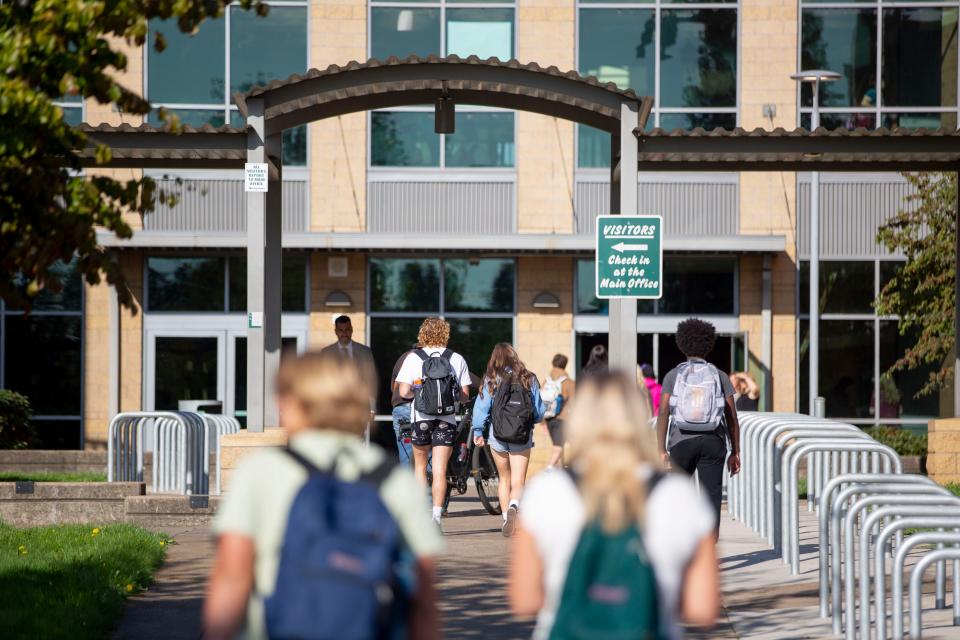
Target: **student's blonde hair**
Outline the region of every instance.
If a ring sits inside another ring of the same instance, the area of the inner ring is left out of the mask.
[[[419,330],[418,338],[418,342],[425,347],[446,347],[449,341],[450,333],[450,326],[448,322],[438,317],[427,317],[423,322]]]
[[[631,522],[642,523],[646,494],[645,484],[637,469],[645,462],[659,468],[656,438],[650,423],[650,412],[633,379],[622,374],[610,372],[587,377],[580,383],[568,409],[565,432],[570,448],[571,465],[577,476],[588,519],[599,519],[604,530],[611,533],[621,530]]]
[[[370,418],[371,401],[373,390],[370,385],[370,377],[350,359],[315,351],[295,357],[287,357],[282,361],[277,378],[277,391],[279,396],[292,399],[299,403],[312,429],[326,429],[358,434],[362,433]]]

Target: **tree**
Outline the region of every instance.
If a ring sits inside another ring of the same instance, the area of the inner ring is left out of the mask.
[[[84,132],[66,123],[54,100],[63,96],[78,96],[114,105],[124,114],[147,114],[152,106],[138,94],[123,87],[115,78],[127,68],[127,57],[115,47],[122,41],[142,47],[148,38],[150,19],[174,19],[181,32],[194,33],[205,19],[221,17],[229,0],[16,0],[0,3],[0,70],[0,209],[0,297],[10,304],[30,309],[31,300],[46,287],[56,292],[62,285],[52,267],[60,260],[68,263],[75,255],[81,276],[90,284],[99,283],[103,275],[117,290],[121,304],[132,308],[133,301],[116,257],[97,244],[96,231],[100,227],[124,239],[133,234],[123,217],[123,212],[149,213],[160,194],[150,178],[122,181],[102,176],[81,176],[82,164],[76,152],[87,144]],[[266,16],[268,7],[260,0],[240,0],[234,4]],[[96,156],[98,165],[110,160],[109,148],[98,146]],[[159,52],[166,48],[163,33],[155,32],[152,44]],[[179,123],[173,115],[159,114],[173,131],[179,131]]]
[[[955,252],[957,193],[957,177],[955,173],[917,173],[904,175],[915,192],[906,198],[903,209],[879,229],[878,238],[891,252],[900,250],[907,260],[881,291],[874,306],[879,314],[900,316],[899,330],[902,336],[916,336],[916,341],[891,367],[886,374],[928,366],[932,368],[928,381],[918,392],[918,396],[927,395],[947,385],[953,378],[952,356],[955,345],[954,307],[955,303]]]

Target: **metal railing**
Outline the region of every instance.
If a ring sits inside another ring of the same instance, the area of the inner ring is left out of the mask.
[[[238,420],[232,416],[217,414],[202,414],[207,422],[210,432],[208,436],[214,447],[216,460],[216,494],[220,495],[222,491],[221,464],[221,436],[240,432],[240,425]]]

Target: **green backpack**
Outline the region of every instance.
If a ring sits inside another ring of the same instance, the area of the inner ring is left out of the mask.
[[[585,526],[569,565],[560,602],[550,636],[550,640],[658,640],[662,638],[656,577],[643,543],[643,538],[637,525],[633,524],[617,534],[606,534],[597,520]],[[648,484],[648,493],[661,476],[656,474]]]

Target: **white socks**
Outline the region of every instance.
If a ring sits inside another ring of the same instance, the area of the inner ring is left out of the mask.
[[[441,518],[443,509],[441,506],[433,506],[432,511],[432,517],[434,520],[438,520]]]

